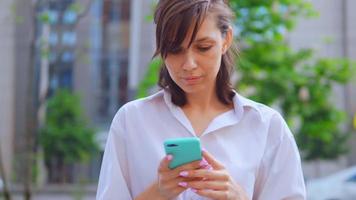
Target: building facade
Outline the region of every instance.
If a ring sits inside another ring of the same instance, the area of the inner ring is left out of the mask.
[[[12,166],[13,150],[13,138],[15,118],[14,112],[15,104],[14,105],[15,97],[14,89],[15,85],[15,71],[14,67],[15,62],[14,53],[15,49],[14,48],[15,36],[14,38],[15,27],[14,23],[16,19],[13,17],[10,9],[0,12],[0,38],[8,38],[0,43],[0,57],[1,61],[0,70],[0,90],[2,91],[0,95],[0,158],[2,158],[4,170],[6,175],[9,180]],[[0,8],[6,7],[10,7],[12,2],[11,0],[0,1]]]
[[[59,88],[67,88],[80,95],[83,109],[89,122],[97,131],[97,138],[103,148],[111,121],[119,107],[135,96],[135,90],[151,58],[153,49],[153,24],[145,19],[151,12],[151,3],[147,1],[114,0],[92,1],[73,0],[57,1],[46,1],[40,6],[35,9],[31,1],[14,0],[6,0],[1,2],[1,9],[0,20],[1,24],[0,31],[1,37],[5,38],[1,44],[1,57],[3,63],[0,68],[0,88],[2,92],[0,99],[0,124],[0,141],[3,159],[7,176],[13,180],[18,180],[21,175],[21,163],[17,161],[24,157],[23,152],[26,151],[24,138],[28,121],[26,117],[28,109],[27,103],[29,88],[29,68],[31,62],[34,66],[36,79],[35,87],[39,87],[43,78],[48,80],[48,98]],[[72,170],[83,172],[94,182],[98,177],[101,158],[97,158],[89,164],[74,166]],[[44,37],[49,50],[48,57],[44,57],[41,51],[41,45]],[[48,21],[35,20],[37,16],[47,12]],[[41,73],[44,63],[48,69],[48,74],[43,77]],[[33,58],[30,49],[32,44],[36,44]],[[76,12],[72,5],[80,5],[80,12]],[[34,88],[33,93],[37,97],[40,92],[38,88]],[[131,65],[135,65],[135,70],[132,69]],[[146,40],[138,38],[134,37],[142,37]],[[133,31],[131,27],[136,27]]]

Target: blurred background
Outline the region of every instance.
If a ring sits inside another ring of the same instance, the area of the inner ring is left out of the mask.
[[[128,101],[148,95],[157,90],[156,83],[160,59],[151,60],[155,46],[155,36],[152,16],[155,0],[0,0],[0,193],[0,199],[61,199],[95,199],[95,195],[102,157],[111,120],[119,108]],[[251,1],[229,0],[236,15],[234,30],[240,54],[233,80],[238,92],[255,100],[269,105],[281,112],[295,135],[303,160],[304,175],[307,185],[308,199],[356,199],[356,84],[355,71],[356,49],[356,13],[351,9],[356,8],[356,1],[350,0],[262,0]]]

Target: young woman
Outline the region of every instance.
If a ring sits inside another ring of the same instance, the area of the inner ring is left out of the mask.
[[[230,83],[230,75],[234,67],[234,57],[233,32],[231,23],[232,13],[226,2],[222,0],[159,0],[155,13],[157,51],[154,56],[160,56],[164,61],[160,73],[159,84],[163,90],[149,97],[129,102],[119,110],[112,122],[102,166],[96,199],[104,200],[119,199],[117,200],[145,199],[149,200],[170,199],[186,200],[195,199],[240,200],[300,200],[305,199],[305,189],[298,150],[292,134],[280,114],[268,107],[245,98],[234,91]],[[172,159],[171,155],[164,156],[163,140],[176,137],[199,137],[203,148],[203,160],[190,163],[171,170],[168,165]]]

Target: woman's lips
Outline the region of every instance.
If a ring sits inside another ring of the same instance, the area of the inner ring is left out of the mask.
[[[202,76],[190,76],[188,77],[184,77],[183,80],[188,84],[194,84],[200,81],[201,77]]]

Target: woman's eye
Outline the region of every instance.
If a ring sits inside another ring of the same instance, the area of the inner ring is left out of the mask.
[[[207,47],[198,47],[198,50],[202,52],[204,52],[208,51],[211,47],[211,46]]]
[[[174,54],[178,54],[182,52],[182,48],[173,48],[175,49],[171,49],[169,52],[169,53]]]

